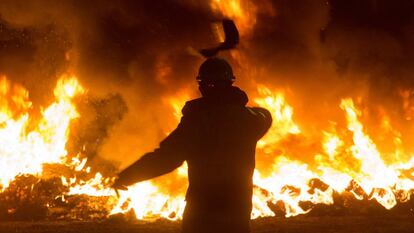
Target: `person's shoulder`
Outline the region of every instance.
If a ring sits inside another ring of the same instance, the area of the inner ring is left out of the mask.
[[[203,102],[204,102],[202,98],[198,98],[186,102],[182,110],[182,114],[184,115],[188,115],[191,114],[195,112],[199,112],[202,108]]]
[[[272,119],[271,113],[266,109],[261,107],[246,107],[246,108],[250,114],[256,117],[263,117],[267,119]]]
[[[248,109],[252,112],[258,113],[262,113],[268,115],[270,115],[270,111],[265,108],[261,107],[253,106],[255,107],[245,107]]]

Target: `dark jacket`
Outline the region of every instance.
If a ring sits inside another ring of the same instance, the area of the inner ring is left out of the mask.
[[[247,95],[237,87],[232,87],[213,97],[204,97],[187,102],[182,111],[183,116],[177,128],[165,139],[160,143],[160,147],[154,151],[146,154],[129,167],[119,174],[119,179],[126,185],[156,177],[172,171],[181,165],[186,160],[188,164],[188,171],[189,185],[186,197],[187,203],[183,218],[183,232],[249,232],[249,221],[252,206],[251,202],[253,185],[252,180],[255,164],[255,150],[257,141],[264,135],[271,125],[271,115],[266,109],[245,107],[248,100]]]

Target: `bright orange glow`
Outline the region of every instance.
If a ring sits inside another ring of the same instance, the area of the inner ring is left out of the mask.
[[[253,28],[256,23],[256,16],[257,8],[255,4],[250,1],[234,0],[211,0],[211,8],[215,11],[220,13],[224,16],[228,18],[234,19],[236,24],[237,24],[240,31],[241,36],[247,35]]]
[[[273,125],[264,137],[258,143],[258,147],[264,147],[273,145],[280,140],[290,134],[299,134],[300,130],[297,124],[292,120],[293,112],[293,108],[286,103],[283,93],[272,93],[269,89],[264,86],[259,86],[258,89],[259,94],[261,97],[254,99],[255,103],[259,106],[263,106],[271,112],[273,120]]]
[[[8,80],[4,77],[0,80],[0,89],[1,95],[11,96],[11,98],[3,98],[0,107],[1,124],[0,127],[0,185],[3,189],[7,187],[12,179],[19,174],[27,174],[40,175],[42,172],[42,165],[46,163],[61,163],[67,155],[65,147],[67,140],[68,132],[68,127],[71,120],[79,117],[75,107],[71,101],[71,98],[84,92],[75,77],[63,76],[58,82],[55,91],[56,101],[42,111],[42,117],[37,123],[35,129],[28,129],[29,123],[33,120],[26,111],[31,107],[31,103],[28,99],[28,93],[24,88],[17,86],[12,87]]]
[[[343,111],[346,127],[341,128],[330,119],[325,119],[336,127],[320,130],[319,149],[306,151],[306,156],[313,158],[314,163],[310,164],[296,159],[282,148],[280,143],[289,139],[293,136],[302,136],[306,140],[306,133],[301,130],[301,126],[296,120],[294,108],[282,92],[273,90],[263,85],[258,85],[258,95],[253,98],[254,104],[264,107],[270,111],[273,117],[273,124],[267,134],[258,142],[257,161],[261,161],[265,157],[271,159],[267,166],[267,171],[256,169],[253,179],[255,186],[254,190],[252,218],[275,215],[268,203],[281,207],[287,217],[308,213],[313,206],[305,208],[301,203],[322,204],[330,205],[334,203],[334,193],[350,192],[358,199],[374,199],[388,210],[399,203],[409,200],[414,188],[414,181],[412,171],[408,176],[406,172],[414,170],[414,157],[407,161],[399,159],[404,152],[398,147],[402,142],[401,134],[392,127],[392,120],[384,113],[380,129],[392,132],[393,138],[392,143],[397,143],[396,151],[389,155],[381,152],[373,139],[368,135],[367,127],[361,121],[362,113],[351,98],[345,98],[332,110]],[[44,164],[62,164],[77,172],[82,172],[90,175],[88,179],[61,176],[62,184],[68,187],[69,191],[61,195],[86,195],[98,197],[102,196],[111,197],[107,204],[112,209],[111,214],[124,213],[133,210],[138,219],[148,219],[165,218],[172,220],[180,219],[185,207],[184,192],[169,193],[162,189],[162,184],[157,180],[138,183],[132,186],[126,191],[119,191],[119,196],[110,187],[114,177],[105,177],[100,173],[91,173],[92,168],[86,165],[88,161],[80,155],[69,157],[66,148],[70,124],[73,119],[81,117],[76,109],[73,98],[86,92],[75,77],[64,75],[58,81],[54,91],[55,101],[41,111],[41,119],[34,119],[29,114],[32,104],[29,99],[29,92],[22,87],[11,83],[3,76],[0,80],[0,167],[0,183],[2,190],[6,189],[12,180],[20,174],[31,174],[41,178]],[[171,108],[172,113],[170,117],[175,124],[180,120],[182,108],[190,95],[185,91],[166,99]],[[187,165],[183,164],[172,176],[185,180],[187,176]],[[396,156],[397,163],[391,164],[385,162],[384,156]],[[366,195],[352,188],[351,183],[358,184]]]

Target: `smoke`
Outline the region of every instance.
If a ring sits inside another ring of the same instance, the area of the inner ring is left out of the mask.
[[[187,52],[189,47],[199,48],[215,40],[211,33],[210,22],[213,17],[204,4],[185,4],[174,1],[105,1],[66,1],[65,2],[46,1],[1,1],[0,6],[0,44],[0,71],[10,79],[27,87],[36,106],[45,105],[51,100],[53,88],[60,74],[68,71],[76,73],[90,95],[96,98],[104,98],[111,93],[120,93],[128,106],[129,112],[111,135],[101,153],[112,159],[126,154],[133,160],[141,153],[154,147],[167,131],[163,123],[172,111],[169,105],[165,103],[164,97],[176,92],[180,88],[194,82],[196,67],[202,60]]]
[[[217,42],[210,23],[228,15],[219,13],[211,7],[209,2],[166,0],[156,1],[142,0],[85,1],[77,0],[58,1],[48,0],[32,1],[4,0],[0,4],[0,71],[14,81],[21,83],[28,88],[35,103],[44,105],[50,100],[53,87],[59,75],[67,71],[74,72],[88,90],[89,95],[99,99],[118,92],[129,109],[120,121],[105,129],[103,146],[96,149],[99,156],[109,159],[122,161],[122,166],[129,164],[141,154],[154,148],[175,123],[171,108],[164,99],[183,90],[195,90],[189,95],[197,96],[194,78],[202,58],[189,53],[189,48],[205,48]],[[345,120],[338,106],[341,98],[348,97],[360,98],[370,104],[364,105],[370,116],[380,115],[381,108],[390,109],[389,114],[395,119],[402,120],[401,90],[413,90],[412,76],[414,25],[412,13],[414,6],[409,0],[392,1],[350,0],[345,2],[338,0],[303,0],[297,1],[275,0],[246,1],[241,1],[255,8],[244,9],[249,15],[249,20],[235,21],[250,24],[240,26],[248,29],[242,34],[240,47],[235,51],[222,53],[233,63],[237,83],[252,94],[256,93],[256,83],[262,83],[285,92],[288,100],[295,108],[294,117],[304,123],[300,127],[309,132],[328,127],[330,123],[319,119]],[[402,128],[407,121],[400,121],[395,126]],[[402,134],[410,134],[411,130],[405,129]]]

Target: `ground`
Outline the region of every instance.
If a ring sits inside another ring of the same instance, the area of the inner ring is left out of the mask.
[[[265,218],[252,221],[252,233],[414,233],[414,216],[395,216],[369,217],[365,216],[345,217],[319,217],[301,216],[287,219],[281,218]],[[115,232],[120,233],[178,233],[180,228],[179,222],[171,222],[162,220],[150,223],[146,222],[133,222],[133,223],[109,221],[83,222],[76,221],[72,222],[67,221],[33,222],[4,222],[0,223],[0,233],[6,233],[10,232],[15,233],[109,233]]]

